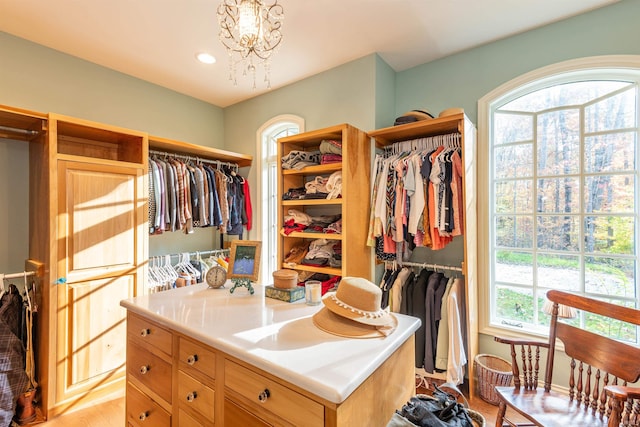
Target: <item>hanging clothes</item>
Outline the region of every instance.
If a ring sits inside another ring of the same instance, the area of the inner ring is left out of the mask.
[[[437,272],[430,268],[421,268],[416,274],[411,266],[398,267],[395,263],[393,266],[386,266],[380,286],[383,291],[383,301],[385,301],[384,291],[389,290],[389,310],[419,318],[422,322],[415,334],[415,367],[423,369],[428,374],[440,375],[444,374],[448,383],[459,384],[463,382],[467,360],[464,345],[466,333],[465,322],[464,279],[441,272]],[[406,264],[423,265],[411,263]]]
[[[25,390],[28,383],[28,379],[25,369],[25,359],[24,346],[21,339],[22,315],[22,299],[15,285],[11,284],[8,292],[4,292],[4,283],[2,283],[3,293],[0,299],[0,427],[10,426],[16,407],[17,399]]]
[[[251,229],[252,218],[249,183],[230,166],[223,166],[217,163],[217,168],[203,162],[184,161],[167,153],[164,157],[156,155],[149,157],[149,234],[161,234],[168,231],[181,231],[188,234],[193,233],[194,228],[217,227],[222,234],[242,235],[244,228]]]
[[[444,249],[455,237],[463,234],[464,208],[462,201],[462,168],[459,144],[459,134],[451,134],[411,141],[405,141],[394,144],[386,151],[384,156],[376,155],[373,168],[375,175],[371,201],[371,207],[367,245],[376,247],[376,257],[381,260],[406,259],[408,254],[417,246],[429,247],[434,250]]]

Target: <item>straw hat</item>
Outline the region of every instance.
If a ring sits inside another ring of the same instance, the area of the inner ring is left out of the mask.
[[[464,108],[454,107],[452,108],[448,108],[441,111],[438,116],[439,118],[446,117],[458,114],[464,113]]]
[[[324,307],[313,316],[313,322],[319,328],[325,331],[336,335],[353,338],[370,338],[387,336],[397,328],[397,320],[395,316],[381,308],[382,291],[373,283],[363,278],[353,277],[344,277],[341,281],[336,292],[328,292],[323,298]]]

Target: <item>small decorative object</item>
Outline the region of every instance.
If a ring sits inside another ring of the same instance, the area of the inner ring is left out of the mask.
[[[234,240],[231,242],[229,268],[227,274],[234,284],[229,293],[233,293],[238,286],[246,287],[252,295],[255,292],[250,282],[258,280],[260,262],[261,248],[261,242],[257,241]]]
[[[305,296],[306,304],[311,305],[319,305],[321,302],[321,290],[322,292],[321,282],[316,280],[310,280],[305,283]]]
[[[297,286],[293,288],[288,288],[284,289],[269,285],[270,286],[265,286],[265,296],[270,298],[292,303],[293,302],[304,299],[305,297],[305,289],[301,286]]]
[[[218,288],[223,287],[227,279],[227,273],[226,269],[219,265],[215,265],[208,269],[205,278],[207,284],[209,288],[214,289]]]
[[[298,273],[294,270],[286,269],[282,269],[273,272],[272,274],[274,279],[274,287],[281,289],[289,289],[297,287]]]

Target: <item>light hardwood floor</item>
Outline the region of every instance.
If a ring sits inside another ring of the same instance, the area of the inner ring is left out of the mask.
[[[46,422],[39,421],[38,427],[121,427],[124,425],[125,413],[125,398],[120,398],[102,403],[89,408],[62,415]],[[477,397],[469,403],[471,408],[481,413],[485,418],[487,427],[495,425],[495,415],[497,411],[497,407],[490,404]],[[425,389],[419,390],[418,393],[424,393]]]
[[[61,415],[55,418],[45,422],[39,417],[32,425],[36,425],[39,427],[122,427],[125,423],[125,398],[121,397],[113,400],[107,401],[88,408]]]

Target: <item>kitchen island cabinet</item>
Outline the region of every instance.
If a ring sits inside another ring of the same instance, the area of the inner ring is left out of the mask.
[[[264,297],[264,287],[257,285],[255,294],[241,291],[230,294],[228,288],[210,289],[202,284],[121,301],[128,313],[127,368],[127,424],[133,426],[157,425],[180,426],[238,426],[242,425],[287,426],[385,426],[395,410],[400,408],[415,392],[413,360],[414,356],[414,334],[420,320],[398,314],[398,329],[386,338],[366,339],[350,339],[329,334],[315,327],[311,316],[323,306],[307,306],[304,302],[288,303]]]

